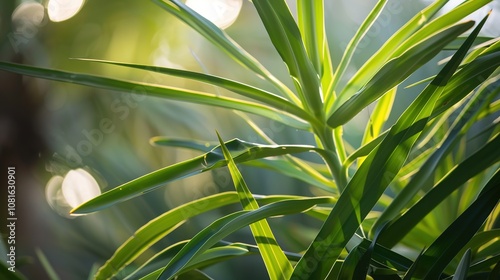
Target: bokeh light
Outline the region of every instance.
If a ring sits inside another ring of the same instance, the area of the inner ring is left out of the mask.
[[[64,197],[70,206],[75,207],[97,196],[101,193],[100,189],[95,179],[88,172],[83,169],[78,169],[69,171],[65,177],[62,183],[62,193]]]
[[[71,18],[77,14],[80,10],[84,4],[85,0],[49,0],[47,7],[48,7],[48,15],[51,21],[55,22],[59,22],[67,20]]]
[[[242,0],[187,0],[186,5],[220,28],[224,29],[228,27],[235,22],[237,18],[242,7]]]
[[[73,208],[101,194],[100,188],[97,182],[91,174],[84,169],[78,168],[79,169],[70,170],[64,177],[57,175],[52,177],[46,184],[45,193],[47,201],[51,208],[63,216],[69,217],[69,211]]]
[[[25,25],[28,23],[35,27],[41,26],[45,17],[45,11],[44,7],[40,3],[32,2],[24,2],[19,5],[13,12],[11,17],[13,24],[17,27],[20,25]]]

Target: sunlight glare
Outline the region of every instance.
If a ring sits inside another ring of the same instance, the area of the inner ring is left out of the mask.
[[[242,0],[187,0],[186,5],[214,24],[219,28],[224,29],[228,27],[235,22],[236,18],[237,18],[242,7]]]
[[[83,169],[79,168],[79,169],[69,171],[65,177],[62,183],[62,193],[66,201],[71,207],[75,207],[101,194],[101,191],[97,182],[88,172]]]
[[[85,0],[49,0],[47,7],[48,7],[48,15],[51,21],[55,22],[59,22],[67,20],[76,15],[80,10],[84,4]]]

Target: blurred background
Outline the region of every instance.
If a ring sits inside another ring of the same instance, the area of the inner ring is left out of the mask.
[[[93,268],[103,264],[134,231],[151,219],[180,204],[215,193],[233,189],[229,174],[223,169],[174,182],[155,191],[94,214],[72,218],[67,214],[71,203],[61,189],[61,183],[70,170],[76,170],[89,178],[91,191],[94,181],[98,186],[98,191],[105,191],[152,171],[198,155],[191,150],[157,147],[149,145],[149,138],[160,135],[212,141],[216,140],[216,130],[227,140],[236,137],[249,141],[265,143],[240,116],[229,110],[170,101],[122,92],[105,91],[66,83],[58,83],[0,72],[0,115],[1,171],[15,165],[17,189],[16,267],[29,279],[43,279],[48,276],[41,263],[44,255],[61,279],[87,279]],[[270,86],[235,62],[185,25],[151,2],[126,0],[91,1],[50,0],[44,1],[22,1],[2,0],[0,6],[0,60],[117,78],[193,89],[227,95],[231,93],[209,86],[180,79],[119,67],[78,60],[73,58],[92,58],[186,69],[225,77],[272,90]],[[292,85],[285,68],[267,36],[250,1],[234,1],[235,13],[218,14],[225,31],[239,44],[260,61],[279,78]],[[335,66],[354,32],[376,2],[376,0],[326,1],[329,42]],[[429,1],[392,0],[359,47],[346,78],[400,27]],[[320,194],[317,190],[300,181],[268,171],[240,166],[252,192],[263,194]],[[285,249],[296,252],[304,249],[321,224],[302,215],[290,218],[272,220],[277,238]],[[241,275],[240,279],[266,279],[266,275],[259,257],[245,257],[244,262],[238,259],[206,269],[215,279],[230,279],[230,275]],[[164,247],[191,236],[224,213],[238,209],[236,205],[189,221],[142,256],[142,261]],[[281,144],[314,144],[312,136],[269,120],[252,116],[269,137]],[[354,148],[359,144],[369,112],[365,112],[349,123],[345,130],[345,137]],[[447,55],[443,54],[425,66],[404,84],[409,84],[435,73],[437,62]],[[421,88],[415,87],[398,96],[396,108],[392,115],[399,115]],[[483,35],[499,36],[498,15],[494,12]],[[242,230],[238,235],[230,236],[227,240],[254,243],[248,230]],[[191,5],[202,5],[201,11],[207,11],[207,1],[191,1]],[[499,1],[493,1],[489,8],[499,10]],[[1,220],[6,221],[6,210],[1,209]],[[296,1],[288,1],[293,12]],[[487,10],[481,10],[478,16],[483,17]],[[320,162],[318,157],[307,158]],[[2,192],[2,206],[6,199]],[[4,227],[0,231],[6,237]]]

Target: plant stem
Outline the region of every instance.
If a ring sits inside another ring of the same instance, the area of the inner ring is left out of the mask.
[[[339,189],[339,192],[342,192],[347,184],[347,178],[342,170],[342,163],[335,141],[333,137],[333,133],[332,129],[326,126],[319,128],[316,126],[314,126],[314,130],[317,137],[317,143],[325,152],[323,155],[324,160],[328,167]]]

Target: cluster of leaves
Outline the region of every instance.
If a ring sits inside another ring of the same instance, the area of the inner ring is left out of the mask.
[[[500,175],[499,171],[500,141],[498,120],[491,121],[500,109],[499,90],[500,43],[498,38],[477,37],[487,16],[465,37],[459,37],[475,25],[473,21],[461,21],[464,17],[488,4],[491,0],[468,0],[442,15],[437,14],[448,1],[437,0],[422,10],[391,36],[352,76],[344,77],[351,59],[359,44],[386,5],[387,0],[379,0],[349,43],[338,64],[333,66],[326,36],[323,1],[297,0],[297,21],[284,0],[252,0],[273,44],[287,68],[295,86],[290,89],[226,34],[178,0],[152,0],[158,5],[194,29],[234,60],[274,86],[273,92],[222,77],[182,70],[98,60],[91,61],[135,68],[190,79],[223,88],[245,97],[240,99],[191,90],[1,62],[0,69],[25,75],[117,91],[138,92],[157,97],[227,108],[262,116],[313,134],[318,145],[277,145],[256,126],[252,126],[268,143],[258,144],[236,139],[208,144],[189,139],[153,138],[152,143],[201,150],[202,155],[153,172],[117,187],[73,209],[73,213],[81,214],[94,212],[160,187],[171,181],[227,166],[233,179],[235,191],[221,193],[195,200],[168,211],[137,230],[96,273],[95,279],[108,279],[117,275],[135,261],[138,256],[190,218],[229,204],[240,203],[243,209],[222,217],[188,240],[169,246],[127,276],[128,279],[212,279],[199,269],[225,260],[259,253],[271,279],[500,279],[500,234],[499,223]],[[235,164],[246,164],[268,169],[296,178],[331,194],[324,197],[287,196],[283,195],[259,196],[251,193]],[[282,251],[265,218],[302,212],[324,222],[316,237],[304,251],[295,253]],[[386,124],[396,94],[405,90],[398,87],[405,79],[445,49],[455,51],[441,71],[421,82],[428,84],[392,125]],[[348,154],[341,130],[345,124],[372,103],[376,103],[360,147]],[[251,229],[256,245],[223,241],[226,236],[246,226]],[[322,168],[293,154],[315,151],[324,161]],[[410,258],[394,248],[400,246],[417,253],[418,258]],[[456,217],[446,219],[440,209],[457,212]],[[444,232],[438,225],[447,224]],[[338,82],[348,78],[344,86]]]

